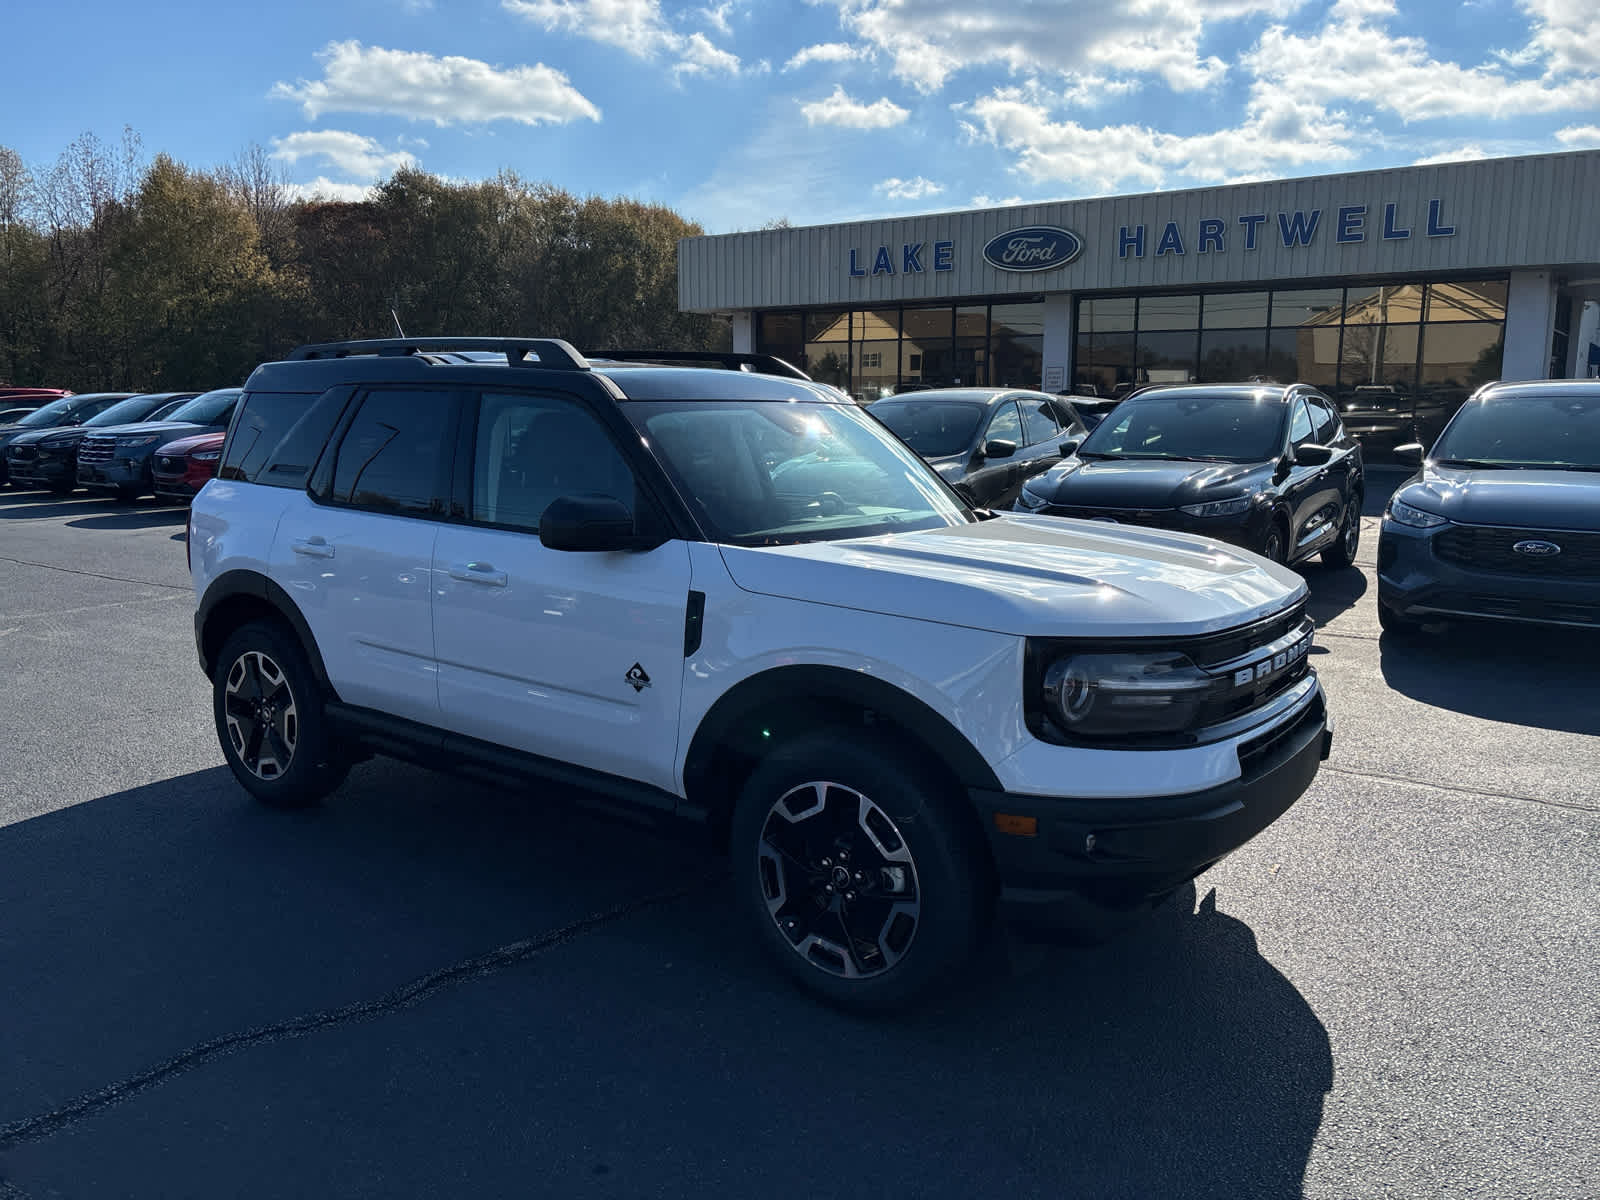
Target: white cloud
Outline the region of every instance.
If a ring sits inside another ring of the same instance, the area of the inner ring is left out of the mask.
[[[817,0],[837,7],[842,27],[890,59],[895,76],[926,93],[940,89],[951,75],[967,67],[998,64],[1018,73],[1099,74],[1109,62],[1125,74],[1158,74],[1174,89],[1195,90],[1217,83],[1227,66],[1214,55],[1201,56],[1200,43],[1209,23],[1260,14],[1283,16],[1299,7],[1303,0],[1058,0],[1054,4],[994,0],[976,7],[968,0]]]
[[[892,200],[917,200],[936,195],[944,191],[943,185],[929,180],[920,175],[908,180],[895,177],[888,178],[875,185],[874,189]]]
[[[572,86],[565,74],[540,64],[502,69],[471,58],[367,47],[355,40],[329,43],[318,55],[325,72],[322,80],[275,84],[271,95],[297,101],[310,119],[331,111],[393,114],[444,126],[459,122],[515,121],[526,124],[566,123],[579,118],[600,121],[600,110]]]
[[[971,207],[982,208],[992,208],[1013,206],[1023,203],[1022,197],[1018,195],[1002,198],[995,198],[985,194],[979,194],[972,197],[969,203]]]
[[[292,165],[307,157],[317,159],[347,175],[368,179],[386,178],[399,168],[417,164],[416,156],[405,150],[386,151],[376,139],[350,132],[333,130],[295,132],[284,137],[272,139],[272,156]]]
[[[373,186],[365,184],[333,181],[322,176],[308,183],[290,183],[285,185],[290,200],[319,200],[355,203],[370,199],[374,190]]]
[[[782,69],[786,72],[799,69],[813,62],[836,63],[851,61],[867,57],[868,53],[865,49],[840,42],[818,44],[804,47],[790,58]]]
[[[675,74],[739,73],[740,61],[737,55],[713,46],[703,33],[685,35],[672,28],[661,8],[660,0],[501,0],[504,10],[540,25],[548,32],[562,31],[621,49],[645,61],[669,56],[678,60],[674,67]],[[700,16],[711,18],[719,11],[724,26],[729,5],[719,5],[717,9],[700,9]],[[720,31],[727,32],[714,18],[712,22]]]
[[[1488,157],[1488,153],[1478,144],[1468,144],[1456,148],[1435,153],[1415,160],[1411,165],[1419,166],[1475,160]]]
[[[824,124],[857,129],[881,129],[902,124],[909,116],[908,110],[897,105],[885,97],[869,104],[858,102],[848,96],[841,85],[836,85],[832,94],[823,100],[802,104],[800,109],[810,125]]]
[[[1600,147],[1600,126],[1589,125],[1585,126],[1570,126],[1558,130],[1554,136],[1565,146],[1573,148],[1581,148]]]
[[[712,7],[702,7],[695,12],[709,26],[718,32],[726,36],[732,34],[730,15],[734,6],[731,0],[725,1]]]
[[[1395,14],[1394,0],[1338,0],[1322,28],[1305,36],[1279,26],[1268,29],[1240,63],[1256,77],[1257,86],[1284,88],[1312,101],[1363,103],[1396,114],[1406,121],[1445,117],[1481,116],[1498,118],[1570,110],[1600,109],[1600,73],[1572,73],[1589,59],[1600,65],[1600,22],[1592,22],[1587,33],[1580,31],[1576,0],[1522,0],[1522,6],[1535,18],[1531,42],[1522,52],[1503,52],[1492,61],[1470,66],[1434,58],[1421,38],[1391,34],[1384,21]],[[1538,61],[1546,63],[1546,71],[1537,78],[1520,77],[1514,69]]]
[[[1053,119],[1049,105],[1039,95],[1020,88],[1004,88],[956,109],[965,115],[963,127],[970,138],[1002,148],[1016,156],[1016,170],[1033,182],[1067,183],[1102,195],[1126,183],[1158,188],[1174,173],[1201,182],[1231,182],[1268,175],[1286,168],[1343,161],[1355,156],[1347,143],[1355,136],[1339,115],[1297,98],[1287,89],[1261,90],[1251,97],[1240,125],[1186,137],[1132,124],[1088,128],[1075,121]]]

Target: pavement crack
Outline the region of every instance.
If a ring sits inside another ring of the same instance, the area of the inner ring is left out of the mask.
[[[165,1062],[93,1092],[86,1093],[57,1108],[0,1126],[0,1152],[52,1135],[96,1113],[160,1085],[182,1073],[239,1050],[312,1034],[329,1028],[380,1017],[418,1003],[453,985],[501,971],[561,946],[585,934],[638,913],[689,897],[721,882],[726,876],[721,871],[688,884],[651,893],[594,913],[537,936],[513,942],[418,977],[374,999],[359,1001],[338,1008],[308,1013],[257,1028],[222,1035],[180,1052]],[[0,1179],[0,1200],[8,1200],[5,1183]]]
[[[6,556],[0,556],[0,561],[17,565],[28,566],[106,580],[183,592],[191,591],[191,585],[175,585],[71,568],[29,560],[24,560]]]
[[[1365,771],[1325,764],[1323,770],[1351,777],[1386,782],[1407,784],[1419,787],[1478,797],[1534,804],[1542,806],[1583,812],[1600,813],[1600,807],[1567,801],[1561,801],[1516,794],[1415,779],[1401,775],[1370,771]]]

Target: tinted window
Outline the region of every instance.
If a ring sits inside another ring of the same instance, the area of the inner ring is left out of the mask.
[[[150,397],[138,396],[115,403],[83,423],[87,427],[100,427],[118,424],[135,423],[154,418],[159,411],[168,406]]]
[[[58,400],[42,407],[22,418],[17,423],[18,425],[36,427],[54,425],[73,409],[72,400]]]
[[[1008,401],[1002,404],[991,419],[985,434],[985,440],[1004,440],[1022,444],[1020,419],[1014,402]]]
[[[485,394],[480,403],[474,454],[473,519],[536,531],[544,510],[556,498],[573,495],[602,495],[618,500],[637,513],[638,501],[632,469],[595,417],[577,404],[553,398],[513,394]]]
[[[1292,444],[1297,445],[1313,440],[1314,429],[1311,418],[1303,400],[1297,400],[1292,404],[1291,413],[1290,440]]]
[[[1051,440],[1059,435],[1060,428],[1052,411],[1050,403],[1045,400],[1024,399],[1020,401],[1023,417],[1023,425],[1026,441],[1030,444]]]
[[[912,401],[879,401],[868,410],[920,455],[931,458],[962,454],[971,444],[985,410],[982,405],[974,403]]]
[[[171,415],[170,419],[204,425],[225,425],[231,417],[233,409],[241,394],[241,388],[226,388],[204,393],[189,401]]]
[[[1469,400],[1459,411],[1431,452],[1431,458],[1511,467],[1568,466],[1600,469],[1600,396],[1564,393]]]
[[[343,390],[337,390],[320,398],[314,394],[252,392],[243,398],[243,408],[231,432],[219,474],[221,478],[284,487],[301,487],[342,411]]]
[[[452,392],[416,390],[375,391],[367,395],[338,449],[330,498],[335,502],[409,515],[443,514],[446,491],[447,440],[452,418]]]
[[[1203,393],[1153,394],[1125,400],[1087,436],[1079,453],[1084,457],[1182,459],[1257,462],[1276,457],[1280,449],[1284,417],[1282,400],[1264,397],[1207,395]]]
[[[1314,440],[1320,444],[1330,444],[1338,440],[1340,433],[1338,417],[1328,402],[1318,397],[1306,397],[1315,427]]]

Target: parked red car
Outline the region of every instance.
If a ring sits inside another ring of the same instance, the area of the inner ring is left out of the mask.
[[[188,503],[216,473],[226,433],[206,433],[184,437],[160,446],[155,453],[152,464],[153,491],[158,498]]]

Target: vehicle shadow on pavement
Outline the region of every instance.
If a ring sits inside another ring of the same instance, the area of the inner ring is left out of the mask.
[[[1489,622],[1454,622],[1427,627],[1423,632],[1404,635],[1384,634],[1380,643],[1380,668],[1386,684],[1397,691],[1422,703],[1476,717],[1540,729],[1600,735],[1600,703],[1596,703],[1595,680],[1600,671],[1600,631],[1541,627]]]
[[[9,490],[0,492],[0,520],[30,520],[79,515],[114,509],[117,505],[114,499],[80,494],[73,496],[56,496],[46,492],[19,492]]]
[[[102,515],[90,516],[67,522],[70,527],[118,531],[155,528],[178,525],[187,525],[188,508],[151,508],[137,511],[125,511]]]
[[[1309,588],[1307,610],[1319,628],[1327,625],[1340,615],[1356,606],[1369,592],[1369,583],[1365,572],[1355,567],[1334,568],[1318,563],[1304,565],[1298,568]]]
[[[1333,1072],[1328,1033],[1297,990],[1261,953],[1249,928],[1188,888],[1114,945],[1073,950],[997,938],[982,960],[989,973],[902,1019],[861,1020],[815,1004],[783,981],[733,919],[722,860],[698,845],[381,760],[361,768],[324,809],[281,814],[254,807],[219,766],[0,828],[0,1063],[0,1194],[439,1196],[443,1195],[1082,1196],[1297,1196]]]

